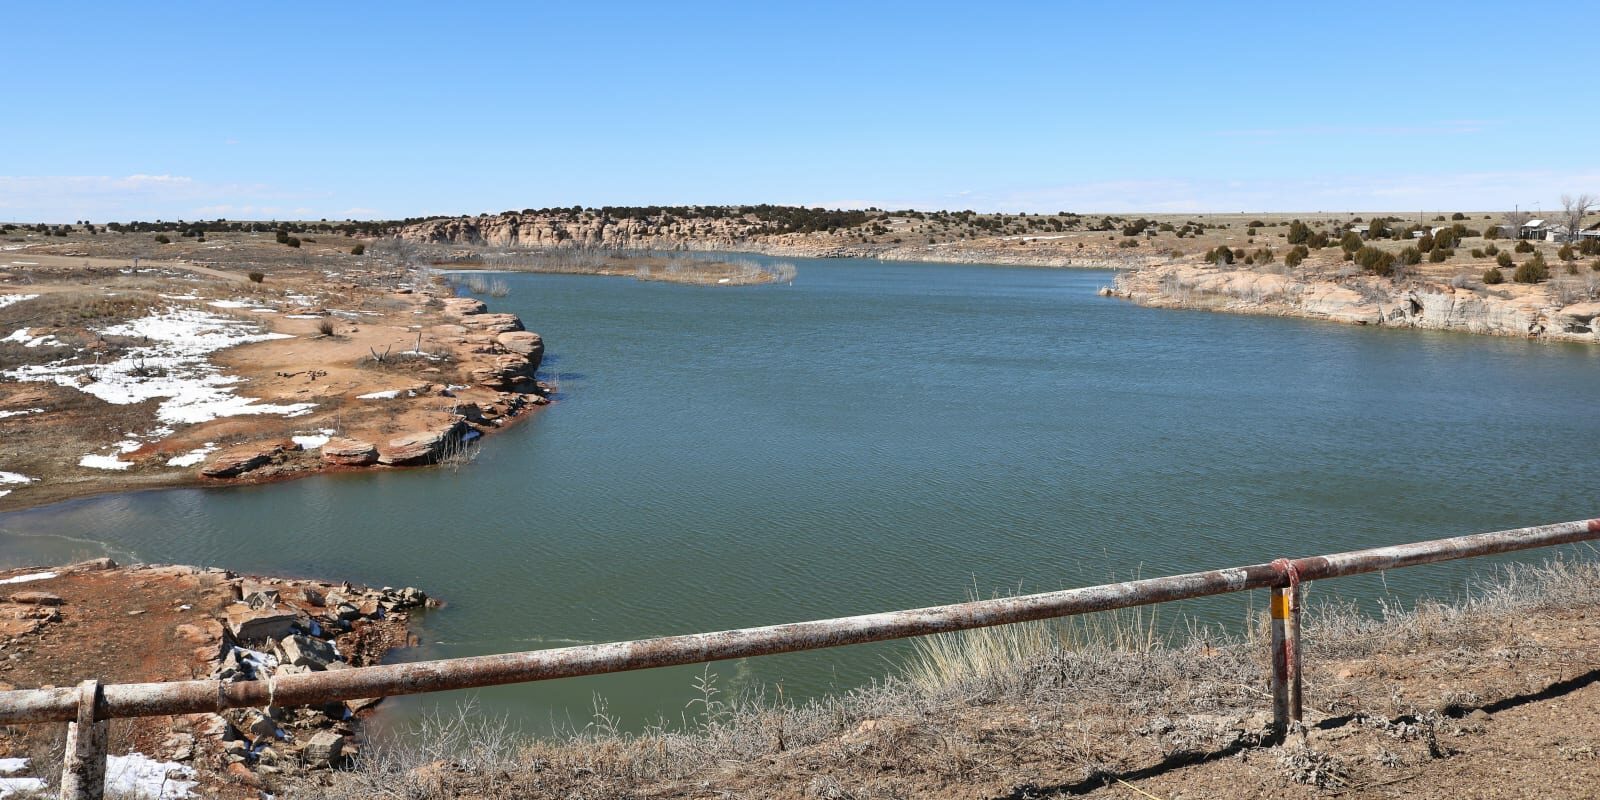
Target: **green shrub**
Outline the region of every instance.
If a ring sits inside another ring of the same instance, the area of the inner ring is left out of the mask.
[[[1500,238],[1500,232],[1497,225],[1488,225],[1483,233],[1484,239],[1492,240]]]
[[[1422,252],[1418,247],[1410,246],[1401,250],[1397,257],[1398,262],[1403,265],[1414,265],[1420,263],[1422,259]]]
[[[1493,244],[1489,244],[1484,249],[1484,253],[1489,256],[1497,256],[1500,252],[1499,248]]]
[[[250,282],[259,284],[264,281],[265,275],[258,271],[251,271],[247,276]]]
[[[1364,246],[1354,254],[1354,261],[1365,270],[1374,274],[1387,277],[1394,273],[1395,256],[1389,252],[1370,246]]]
[[[169,244],[171,241],[169,237],[164,234],[158,234],[154,237],[154,241],[158,244]]]
[[[1430,263],[1443,263],[1455,253],[1452,249],[1436,247],[1430,252],[1429,259]]]
[[[1346,253],[1353,253],[1363,248],[1364,243],[1360,235],[1352,230],[1344,234],[1340,240],[1340,246]]]
[[[1310,227],[1298,220],[1294,220],[1290,224],[1286,239],[1289,244],[1305,244],[1311,235]]]
[[[1533,244],[1526,240],[1520,240],[1514,248],[1515,252],[1520,253],[1529,253],[1534,252],[1535,248]]]
[[[1307,239],[1306,244],[1313,249],[1323,249],[1329,245],[1329,239],[1328,235],[1319,231],[1314,233]]]
[[[1475,248],[1471,250],[1471,256],[1476,259],[1480,259],[1486,257],[1486,254],[1484,250],[1480,248]]]
[[[1417,240],[1417,247],[1422,253],[1430,252],[1434,247],[1436,243],[1433,236],[1425,234]]]
[[[1495,285],[1503,283],[1505,279],[1503,274],[1499,268],[1491,267],[1483,273],[1482,280],[1487,285]]]
[[[356,244],[350,251],[352,255],[359,256],[363,255],[365,251],[364,244]]]
[[[301,247],[301,240],[295,237],[288,237],[283,243],[292,248],[297,248]]]
[[[1549,270],[1543,258],[1542,253],[1537,253],[1517,268],[1513,276],[1515,282],[1527,284],[1536,284],[1549,278]]]
[[[1575,251],[1571,244],[1564,244],[1558,251],[1557,255],[1560,260],[1566,262],[1570,262],[1575,261],[1577,256]]]
[[[1284,257],[1284,264],[1291,268],[1298,267],[1303,261],[1305,256],[1301,252],[1299,248],[1295,248],[1286,253]]]
[[[1460,212],[1456,212],[1451,215],[1451,220],[1458,221],[1465,220],[1468,218],[1464,213]]]
[[[1496,257],[1497,265],[1502,268],[1511,268],[1514,264],[1511,256],[1508,252],[1500,251]]]

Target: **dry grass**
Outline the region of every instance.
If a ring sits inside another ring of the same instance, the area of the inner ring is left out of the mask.
[[[1263,718],[1266,656],[1253,630],[1230,636],[1215,630],[1191,630],[1171,641],[1157,634],[1153,618],[1128,612],[1057,624],[1031,623],[923,639],[901,675],[837,696],[797,704],[769,696],[724,697],[706,671],[683,726],[658,725],[637,733],[622,733],[600,699],[587,726],[547,740],[512,737],[503,723],[485,720],[472,709],[426,722],[409,736],[369,746],[355,770],[322,774],[289,788],[285,796],[439,798],[711,796],[918,797],[917,788],[1005,782],[1017,763],[1076,764],[1082,791],[1113,782],[1132,742],[1154,748],[1162,762],[1182,763],[1259,744],[1251,725],[1216,725],[1211,720]],[[1423,601],[1410,608],[1384,604],[1376,615],[1362,615],[1349,605],[1311,606],[1306,623],[1308,664],[1323,670],[1336,659],[1362,659],[1438,646],[1470,656],[1529,613],[1556,606],[1600,605],[1600,561],[1570,559],[1506,568],[1458,604]],[[1395,698],[1394,708],[1360,717],[1361,724],[1395,740],[1427,743],[1447,726],[1445,716],[1482,700],[1459,692],[1435,709]],[[1285,779],[1330,788],[1350,779],[1343,762],[1313,750],[1285,754],[1274,767]],[[1388,699],[1339,697],[1369,709]]]

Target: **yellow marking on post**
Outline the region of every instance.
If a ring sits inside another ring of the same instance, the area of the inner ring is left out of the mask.
[[[1289,595],[1285,592],[1274,591],[1271,596],[1270,609],[1271,618],[1276,619],[1287,619],[1289,616]]]

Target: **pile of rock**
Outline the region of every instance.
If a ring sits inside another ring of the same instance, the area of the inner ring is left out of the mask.
[[[260,680],[304,673],[350,669],[352,657],[361,651],[355,643],[341,650],[341,638],[358,639],[366,626],[430,603],[426,594],[415,588],[366,590],[321,585],[299,586],[287,592],[278,586],[240,582],[238,599],[226,609],[218,641],[222,647],[211,676],[222,681]],[[242,771],[275,772],[292,765],[314,768],[340,765],[359,750],[353,740],[355,716],[379,702],[375,698],[345,702],[333,702],[313,708],[232,709],[213,719],[195,720],[193,728],[216,736],[231,774],[243,780]]]

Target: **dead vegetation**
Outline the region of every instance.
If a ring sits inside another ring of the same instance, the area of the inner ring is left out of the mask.
[[[354,770],[301,776],[288,797],[495,798],[769,797],[790,798],[979,797],[1040,798],[1102,793],[1119,797],[1383,796],[1382,787],[1405,782],[1436,788],[1425,796],[1451,797],[1478,773],[1497,774],[1540,796],[1583,796],[1580,784],[1552,778],[1537,762],[1558,757],[1600,775],[1593,741],[1571,741],[1579,729],[1600,736],[1600,718],[1590,710],[1553,755],[1522,732],[1524,706],[1595,684],[1600,641],[1591,624],[1600,599],[1600,564],[1591,560],[1555,560],[1540,567],[1510,567],[1459,604],[1384,605],[1372,616],[1343,604],[1314,606],[1307,622],[1307,724],[1281,748],[1271,749],[1262,626],[1236,635],[1201,628],[1169,641],[1144,617],[1124,614],[1059,625],[1033,624],[926,639],[901,674],[842,695],[803,703],[785,702],[780,693],[727,697],[707,671],[681,721],[626,734],[597,698],[590,722],[555,739],[522,739],[474,709],[428,720],[410,735],[367,746]]]

